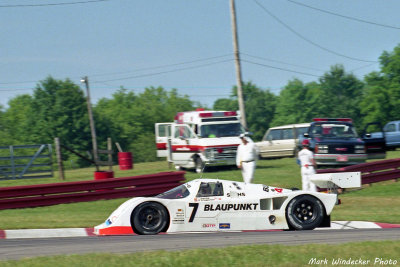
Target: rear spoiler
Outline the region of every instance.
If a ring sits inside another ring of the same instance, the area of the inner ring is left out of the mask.
[[[341,172],[337,173],[333,173],[317,174],[312,175],[310,179],[314,184],[321,188],[360,188],[361,186],[361,172]]]

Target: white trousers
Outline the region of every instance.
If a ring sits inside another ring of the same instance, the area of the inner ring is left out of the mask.
[[[301,167],[302,185],[302,190],[306,191],[310,191],[317,192],[317,189],[315,184],[310,181],[310,177],[311,175],[316,173],[314,167],[310,166],[306,167],[302,166],[304,167]]]
[[[241,167],[243,179],[245,183],[251,183],[253,179],[254,174],[256,166],[256,162],[254,161],[250,161],[252,162],[242,162],[242,169]]]

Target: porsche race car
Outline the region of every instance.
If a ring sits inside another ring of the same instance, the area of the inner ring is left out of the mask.
[[[232,231],[286,229],[291,230],[311,230],[317,227],[330,227],[330,215],[337,201],[337,195],[332,193],[324,193],[292,190],[258,184],[247,184],[240,182],[215,179],[196,179],[174,188],[166,192],[153,197],[136,197],[125,202],[110,215],[104,223],[95,227],[95,233],[99,235],[118,234],[141,234],[145,235],[166,232]],[[335,173],[333,174],[317,174],[313,180],[319,187],[360,187],[360,173]]]

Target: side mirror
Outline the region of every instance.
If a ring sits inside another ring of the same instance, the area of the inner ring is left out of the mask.
[[[304,133],[303,136],[308,138],[309,136],[309,134],[308,133]]]
[[[364,135],[366,136],[364,137],[370,138],[372,136],[370,135],[372,134],[368,133]]]

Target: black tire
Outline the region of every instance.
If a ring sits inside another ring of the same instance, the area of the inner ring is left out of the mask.
[[[300,195],[291,200],[286,209],[286,216],[288,225],[291,230],[311,230],[319,226],[323,221],[325,215],[325,211],[323,205],[320,200],[310,195]]]
[[[205,171],[205,166],[203,166],[203,162],[200,157],[196,157],[194,160],[195,166],[195,172],[198,173],[203,173],[201,172]]]
[[[131,216],[131,225],[134,232],[138,234],[145,235],[153,235],[167,230],[169,223],[169,216],[168,212],[165,207],[161,204],[156,202],[144,202],[135,208]]]

